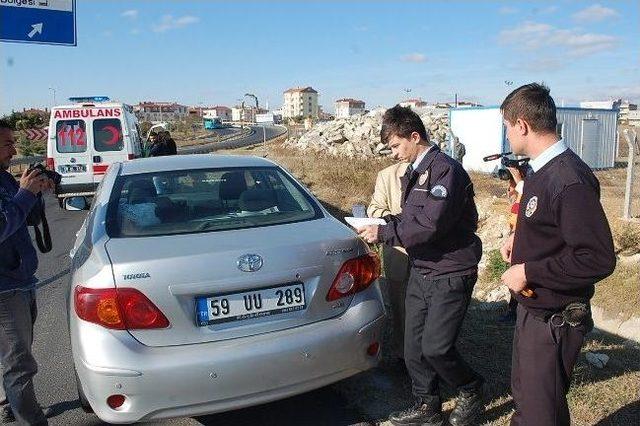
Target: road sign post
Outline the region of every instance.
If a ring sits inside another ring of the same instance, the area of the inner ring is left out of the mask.
[[[0,41],[10,42],[77,46],[76,27],[76,5],[75,0],[30,0],[28,1],[14,1],[0,2]]]

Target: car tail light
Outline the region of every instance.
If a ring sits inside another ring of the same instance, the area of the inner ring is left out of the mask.
[[[108,404],[110,408],[115,409],[120,408],[124,403],[126,399],[125,395],[121,395],[115,394],[117,395],[110,395],[107,399],[107,404]]]
[[[331,301],[357,293],[365,289],[376,279],[380,276],[380,258],[374,253],[370,253],[365,255],[346,261],[340,269],[330,288],[326,298],[327,301]]]
[[[46,160],[46,167],[50,170],[55,170],[55,163],[54,158],[50,157],[47,157]]]
[[[169,322],[162,312],[143,294],[136,289],[126,288],[95,289],[79,286],[75,288],[74,297],[75,310],[78,317],[86,321],[98,324],[106,328],[115,329],[141,329],[164,328],[169,327]]]

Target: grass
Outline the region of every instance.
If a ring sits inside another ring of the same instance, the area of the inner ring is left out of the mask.
[[[568,396],[574,425],[617,425],[640,424],[640,346],[627,344],[623,339],[606,333],[589,334],[575,369],[573,384]],[[393,162],[388,159],[347,159],[330,157],[308,151],[303,153],[283,146],[280,142],[269,144],[267,157],[277,162],[289,170],[299,179],[340,219],[348,215],[353,204],[369,202],[377,172]],[[487,405],[483,425],[507,425],[513,408],[509,387],[511,347],[513,328],[496,323],[497,310],[473,301],[463,327],[459,343],[459,350],[470,364],[486,378]],[[411,386],[405,371],[390,367],[385,358],[381,367],[356,376],[341,383],[335,387],[374,422],[383,422],[392,410],[405,409],[411,400]],[[640,223],[624,221],[620,218],[624,196],[625,169],[615,169],[595,172],[601,182],[602,203],[610,223],[618,251],[627,253],[640,252]],[[640,263],[619,262],[613,275],[597,284],[594,304],[625,316],[640,315],[640,303],[628,303],[637,300],[640,280]],[[480,226],[503,216],[505,221],[508,204],[504,195],[504,182],[483,174],[472,173],[478,207],[483,213]],[[499,286],[497,278],[504,267],[497,251],[490,251],[487,261],[486,285]],[[599,370],[587,363],[583,354],[588,351],[605,353],[611,358],[606,368]],[[263,155],[262,147],[233,150],[234,154]],[[454,403],[453,394],[450,390],[444,408],[451,411]],[[636,214],[640,213],[640,196],[633,207]]]

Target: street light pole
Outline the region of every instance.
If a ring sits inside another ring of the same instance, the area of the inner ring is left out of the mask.
[[[49,87],[49,90],[51,90],[53,94],[53,106],[57,105],[56,104],[56,89],[52,87]]]

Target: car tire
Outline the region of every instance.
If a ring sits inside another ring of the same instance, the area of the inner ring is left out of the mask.
[[[84,412],[89,413],[93,413],[93,410],[88,401],[82,389],[80,381],[77,372],[75,372],[76,386],[77,388],[78,398],[80,405]]]

